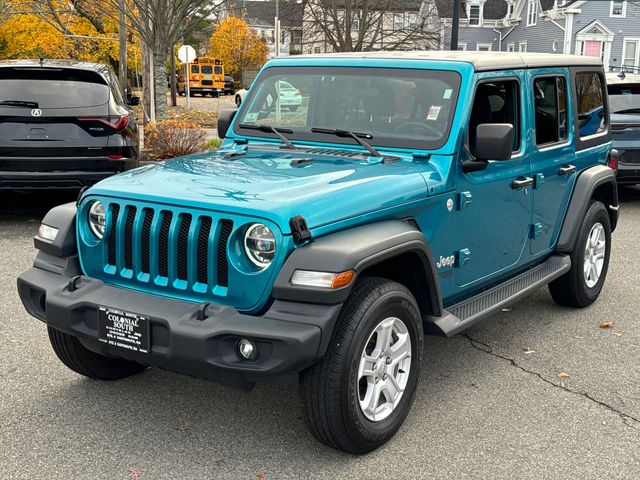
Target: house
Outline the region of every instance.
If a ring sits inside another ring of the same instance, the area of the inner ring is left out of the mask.
[[[399,0],[391,2],[369,3],[366,10],[357,7],[362,3],[351,0],[306,0],[304,9],[303,27],[303,53],[327,53],[337,51],[404,50],[416,50],[437,49],[440,44],[440,23],[435,5],[435,0]]]
[[[233,16],[243,19],[247,24],[251,31],[264,39],[269,50],[269,57],[275,56],[275,32],[276,2],[272,0],[227,0],[223,5],[223,11],[220,17]],[[300,53],[302,49],[302,41],[303,7],[301,3],[295,0],[279,0],[278,5],[278,15],[281,26],[281,42],[280,47],[281,55],[286,55],[292,53]]]
[[[567,53],[600,57],[608,70],[617,70],[638,71],[640,50],[640,2],[620,0],[464,0],[461,4],[459,38],[459,50],[525,51],[548,53]],[[441,49],[448,49],[451,34],[452,0],[437,0],[436,4],[441,20]]]

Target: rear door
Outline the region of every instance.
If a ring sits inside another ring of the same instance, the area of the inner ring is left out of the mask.
[[[533,255],[548,251],[553,248],[577,173],[576,170],[574,133],[571,127],[573,115],[572,106],[569,100],[568,88],[570,84],[569,68],[559,71],[555,69],[533,69],[528,71],[528,84],[533,106],[530,116],[530,121],[534,128],[531,138],[532,163],[535,183],[532,190],[534,201],[530,250]]]
[[[18,67],[2,67],[0,71],[0,161],[40,158],[100,157],[106,155],[109,135],[114,132],[115,126],[111,124],[110,109],[111,91],[105,80],[97,72],[60,68]]]

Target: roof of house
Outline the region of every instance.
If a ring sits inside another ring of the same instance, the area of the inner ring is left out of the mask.
[[[271,0],[228,0],[225,4],[227,15],[232,15],[246,20],[250,26],[257,25],[273,25],[275,17],[275,1]],[[279,17],[282,26],[288,28],[302,28],[303,18],[303,4],[293,0],[279,0]]]
[[[484,71],[525,68],[559,67],[574,66],[602,66],[601,60],[595,57],[572,55],[536,53],[504,52],[426,51],[378,51],[374,52],[356,52],[313,55],[302,55],[286,58],[291,59],[319,59],[358,58],[438,61],[468,63],[472,65],[476,71]]]

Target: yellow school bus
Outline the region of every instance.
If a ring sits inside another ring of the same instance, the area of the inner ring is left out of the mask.
[[[203,96],[209,94],[215,98],[224,91],[224,65],[222,60],[208,57],[200,57],[188,64],[189,72],[189,88],[191,96],[197,93]],[[186,94],[186,79],[185,64],[180,64],[178,79],[178,93],[182,95]]]

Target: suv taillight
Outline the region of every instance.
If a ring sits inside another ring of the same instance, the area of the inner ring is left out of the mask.
[[[115,131],[120,131],[124,129],[128,124],[129,118],[126,114],[121,116],[117,116],[104,118],[90,117],[79,118],[80,121],[85,122],[98,122],[102,123],[106,125]]]
[[[617,172],[618,166],[619,157],[619,153],[616,149],[612,149],[609,153],[607,163],[610,168],[616,172]]]

